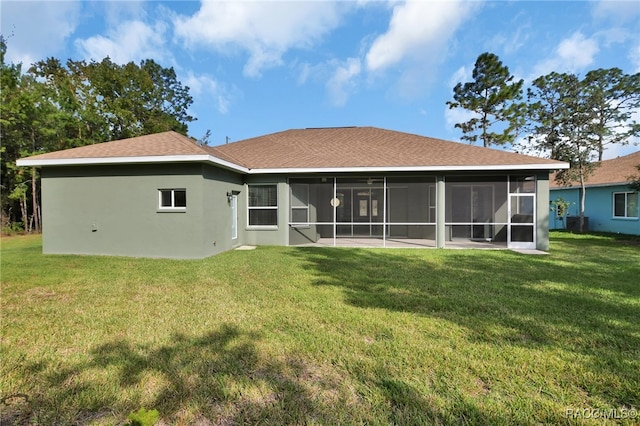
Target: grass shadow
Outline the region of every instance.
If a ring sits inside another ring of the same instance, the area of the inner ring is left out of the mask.
[[[257,347],[261,336],[240,330],[237,326],[225,325],[203,336],[175,335],[169,343],[158,345],[135,345],[122,338],[95,347],[86,362],[44,366],[40,363],[25,366],[40,383],[34,383],[34,393],[5,404],[0,424],[84,424],[104,418],[121,419],[141,407],[158,409],[162,418],[170,424],[182,423],[229,424],[297,424],[312,423],[331,424],[340,423],[339,415],[344,417],[344,394],[337,378],[332,379],[330,375],[314,374],[316,367],[294,357],[268,358],[262,355]],[[100,377],[115,373],[116,379],[108,381],[107,387]]]
[[[607,240],[598,241],[586,251],[583,243],[568,239],[561,242],[563,255],[534,256],[505,251],[410,251],[321,248],[299,248],[295,253],[309,269],[315,271],[314,285],[339,287],[343,291],[345,303],[358,308],[375,308],[443,319],[467,330],[469,341],[495,345],[497,351],[515,348],[565,351],[576,354],[594,375],[603,377],[602,386],[585,385],[587,393],[595,393],[613,407],[636,407],[640,405],[640,394],[636,385],[640,382],[640,336],[637,331],[640,312],[637,302],[640,294],[636,279],[640,274],[640,258],[637,253],[630,255]],[[606,382],[607,378],[615,381],[615,385]],[[593,252],[602,252],[594,258]]]

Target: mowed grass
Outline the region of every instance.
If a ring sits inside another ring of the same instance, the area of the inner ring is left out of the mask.
[[[258,247],[255,251],[233,251],[203,260],[169,260],[84,256],[42,255],[39,236],[5,238],[2,242],[0,414],[2,424],[124,424],[129,413],[142,407],[159,411],[162,424],[580,424],[594,420],[567,417],[567,409],[582,415],[619,417],[610,421],[635,425],[640,404],[640,246],[637,241],[622,241],[612,237],[553,233],[549,256],[524,255],[509,251]]]

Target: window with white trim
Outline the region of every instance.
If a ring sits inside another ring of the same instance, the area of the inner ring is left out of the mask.
[[[638,214],[639,210],[638,205],[638,192],[618,192],[613,194],[613,216],[617,218],[638,218]]]
[[[291,215],[290,220],[294,226],[309,226],[309,184],[290,183],[290,188],[291,191],[290,195]]]
[[[278,225],[277,220],[278,211],[277,192],[277,185],[248,185],[248,226],[253,227],[262,227],[260,226],[274,227]]]
[[[186,210],[186,189],[158,189],[159,197],[159,209],[164,210]]]

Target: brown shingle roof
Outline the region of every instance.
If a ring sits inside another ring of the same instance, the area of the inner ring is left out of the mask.
[[[208,153],[191,139],[174,131],[159,133],[102,143],[84,146],[65,150],[57,151],[29,157],[29,160],[44,160],[67,159],[93,158],[131,157],[154,156],[187,155],[207,155]]]
[[[42,165],[47,165],[49,160],[70,160],[104,158],[124,158],[199,155],[209,155],[247,169],[315,169],[354,168],[451,167],[466,168],[500,166],[526,167],[530,165],[548,169],[560,169],[565,164],[556,161],[421,136],[417,135],[371,127],[294,129],[214,147],[200,147],[189,138],[174,132],[167,132],[48,153],[27,158],[31,163],[21,165],[31,165],[35,162],[43,160]]]
[[[640,165],[640,151],[628,155],[608,160],[603,160],[600,164],[588,178],[586,182],[586,186],[596,186],[618,184],[625,184],[630,176],[636,176],[640,174],[636,166]],[[563,186],[555,182],[555,175],[551,177],[550,188],[562,188]],[[579,182],[574,182],[569,186],[578,186]]]
[[[252,169],[305,168],[401,167],[422,166],[491,166],[540,164],[557,165],[561,163],[550,160],[421,136],[417,135],[371,127],[355,127],[347,128],[294,129],[245,140],[213,148],[213,152],[227,155]]]

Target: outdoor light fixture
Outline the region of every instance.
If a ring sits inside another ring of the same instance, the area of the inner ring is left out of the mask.
[[[233,193],[231,191],[227,191],[226,194],[228,202],[230,203],[232,199]]]

